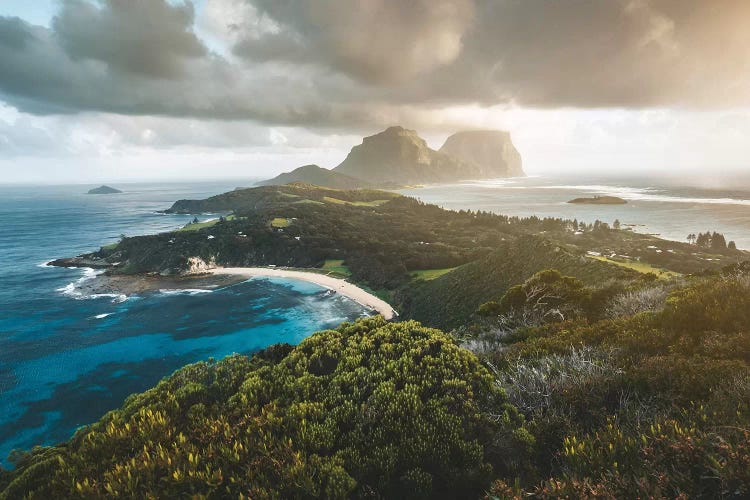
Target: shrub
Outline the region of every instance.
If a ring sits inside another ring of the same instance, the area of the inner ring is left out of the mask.
[[[214,364],[200,363],[180,370],[153,389],[128,400],[122,409],[109,413],[100,422],[78,432],[70,442],[15,457],[17,466],[0,498],[16,498],[26,495],[51,498],[119,496],[130,498],[206,496],[210,497],[291,498],[325,497],[452,498],[477,497],[490,483],[494,465],[502,471],[503,456],[490,456],[484,445],[517,433],[521,419],[493,385],[492,377],[471,353],[456,346],[447,335],[412,322],[387,323],[379,316],[313,335],[292,350],[277,348],[251,360],[238,355]],[[489,409],[498,418],[487,418]]]
[[[659,311],[665,306],[667,295],[666,289],[662,287],[650,287],[623,293],[614,297],[606,307],[606,317],[613,318],[630,316],[647,311]]]

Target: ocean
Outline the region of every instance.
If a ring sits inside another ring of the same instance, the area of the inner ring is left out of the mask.
[[[145,184],[117,185],[126,192],[112,195],[86,195],[89,186],[0,186],[0,461],[9,467],[6,458],[12,449],[28,449],[35,445],[52,444],[68,439],[77,427],[95,422],[106,412],[120,406],[128,395],[145,390],[183,365],[236,353],[251,353],[275,343],[286,342],[296,344],[310,334],[368,314],[361,305],[338,295],[328,296],[323,288],[306,282],[278,279],[256,279],[209,291],[189,290],[167,290],[135,296],[108,295],[86,296],[77,292],[75,285],[94,276],[93,270],[46,267],[45,263],[55,258],[79,254],[116,241],[122,233],[129,236],[165,231],[185,225],[193,216],[157,214],[179,198],[202,198],[234,189],[236,184],[208,183],[200,184]]]
[[[119,407],[128,395],[144,390],[185,364],[235,353],[250,353],[277,342],[297,343],[311,333],[368,314],[361,306],[339,295],[327,296],[319,286],[293,280],[252,280],[210,291],[169,290],[128,297],[119,295],[89,296],[77,294],[75,285],[94,276],[93,270],[50,268],[44,264],[55,258],[76,255],[119,240],[120,234],[133,235],[165,231],[185,225],[193,216],[157,214],[180,198],[203,198],[234,189],[237,183],[222,183],[117,185],[126,193],[111,195],[86,195],[89,186],[0,186],[0,459],[6,467],[9,451],[65,441],[80,426],[94,422],[111,409]],[[591,181],[584,184],[558,179],[533,177],[432,186],[402,192],[451,209],[478,209],[519,216],[537,215],[634,224],[637,230],[683,241],[689,232],[720,231],[742,248],[750,248],[750,193],[650,185],[646,182]],[[568,199],[596,194],[619,196],[628,200],[628,205],[570,205]]]
[[[427,186],[399,191],[403,194],[450,209],[464,209],[481,210],[523,217],[534,215],[542,217],[559,217],[588,222],[599,220],[612,224],[616,220],[632,226],[637,232],[654,234],[666,239],[685,242],[688,234],[710,231],[716,231],[725,234],[727,241],[734,240],[738,248],[750,249],[750,189],[706,189],[665,184],[655,184],[649,180],[629,179],[616,181],[609,179],[586,179],[586,183],[568,178],[529,177],[465,182],[456,184]],[[624,205],[603,205],[569,204],[569,200],[580,197],[590,197],[597,195],[619,196],[629,202]]]

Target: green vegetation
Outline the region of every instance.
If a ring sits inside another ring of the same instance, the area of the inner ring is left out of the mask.
[[[501,294],[508,287],[523,281],[538,271],[553,265],[565,273],[585,279],[567,267],[606,269],[602,266],[586,266],[576,262],[588,252],[614,254],[677,273],[695,273],[736,262],[743,253],[727,249],[725,254],[705,253],[695,245],[661,240],[650,236],[612,229],[605,223],[586,224],[560,219],[520,218],[473,211],[449,211],[392,193],[372,190],[337,190],[302,184],[236,190],[205,200],[176,202],[168,213],[232,211],[237,218],[217,221],[210,226],[210,239],[199,229],[207,227],[191,223],[184,231],[123,239],[116,249],[104,249],[83,257],[88,262],[117,263],[114,273],[143,273],[180,274],[193,256],[225,266],[272,265],[300,268],[320,268],[326,260],[345,260],[354,282],[378,290],[386,290],[398,308],[419,310],[424,295],[420,290],[426,284],[455,280],[468,295],[456,323],[481,304]],[[513,246],[514,242],[534,236],[569,256],[567,264],[557,266],[554,251],[536,249],[537,243],[520,245],[531,254],[527,263]],[[497,261],[506,254],[519,265],[517,270],[507,266],[499,270]],[[591,277],[604,280],[621,275],[611,269]],[[458,268],[442,276],[423,271]],[[434,326],[453,326],[450,321],[440,320]],[[485,285],[471,285],[474,276]],[[427,315],[414,315],[423,321]]]
[[[322,205],[325,203],[318,201],[306,199],[302,199],[294,202],[296,204],[307,204]]]
[[[345,275],[393,303],[407,322],[390,324],[376,317],[313,335],[296,347],[274,346],[250,358],[239,356],[188,366],[58,446],[14,455],[15,471],[0,471],[0,499],[28,496],[56,498],[78,497],[428,498],[746,498],[750,496],[750,263],[734,263],[746,254],[725,246],[678,243],[611,228],[605,223],[586,224],[559,219],[519,218],[469,211],[450,212],[412,199],[377,191],[337,191],[303,184],[238,191],[207,200],[177,202],[175,210],[232,208],[238,219],[216,221],[210,234],[188,231],[124,239],[116,246],[85,257],[124,264],[113,272],[179,271],[191,255],[223,265],[283,265]],[[280,232],[269,221],[295,219]],[[590,251],[616,258],[588,257]]]
[[[746,498],[750,490],[750,265],[742,264],[708,276],[668,283],[644,275],[601,294],[602,289],[554,270],[542,270],[481,308],[477,317],[463,326],[464,342],[475,354],[461,347],[448,335],[413,322],[388,323],[378,316],[312,335],[298,346],[276,345],[249,358],[235,355],[216,363],[200,363],[183,368],[145,393],[129,397],[124,406],[78,432],[67,444],[14,454],[15,471],[0,471],[0,498],[142,497],[335,498]],[[610,315],[612,305],[625,300],[633,305],[630,315]],[[651,303],[654,287],[668,292],[667,300]],[[495,337],[495,344],[472,342],[481,334]]]
[[[275,217],[277,218],[272,219],[270,223],[271,227],[276,228],[286,228],[290,226],[292,222],[290,219],[279,217]]]
[[[199,231],[199,230],[214,226],[221,221],[231,221],[236,219],[235,214],[231,214],[225,217],[221,217],[203,222],[196,222],[194,221],[176,230],[176,231],[180,232],[191,231]]]
[[[401,315],[416,319],[428,325],[443,328],[455,328],[466,323],[481,304],[501,297],[509,288],[528,279],[539,271],[552,267],[568,275],[577,277],[587,284],[605,284],[612,281],[630,281],[638,278],[638,274],[630,270],[585,258],[538,237],[524,236],[512,242],[504,242],[488,255],[433,280],[418,282],[397,294],[397,302],[401,307]]]
[[[534,437],[534,472],[526,477],[525,485],[514,484],[513,478],[503,478],[492,487],[495,496],[630,498],[634,497],[707,498],[747,497],[750,492],[750,321],[750,276],[733,270],[716,277],[696,279],[686,286],[674,289],[660,310],[593,322],[582,317],[569,321],[557,321],[530,328],[524,326],[496,327],[493,333],[501,344],[484,352],[481,356],[498,368],[495,376],[512,401],[526,416],[526,427]],[[641,293],[654,285],[643,282]]]
[[[121,496],[127,498],[231,497],[248,498],[436,498],[479,497],[494,475],[511,468],[516,447],[522,449],[525,434],[519,416],[493,384],[491,375],[471,353],[456,346],[447,335],[412,322],[389,324],[377,317],[312,335],[295,348],[277,346],[252,357],[231,356],[216,364],[200,363],[183,368],[146,393],[130,397],[121,410],[110,412],[99,422],[78,432],[67,445],[37,449],[14,458],[18,469],[0,478],[0,499],[27,496],[55,498]],[[494,453],[494,442],[505,443],[504,453]]]
[[[379,206],[385,203],[390,200],[382,200],[360,201],[348,201],[330,197],[327,196],[322,198],[324,202],[342,205],[346,205],[368,207],[374,207]]]
[[[613,196],[595,196],[593,197],[584,197],[572,199],[567,203],[576,204],[597,204],[612,205],[627,204],[626,200],[619,197]]]
[[[411,273],[412,278],[418,280],[423,280],[427,281],[435,279],[456,269],[456,267],[450,267],[452,268],[419,270],[413,271]]]
[[[631,269],[640,273],[652,273],[663,279],[672,278],[680,276],[682,274],[656,267],[640,261],[626,260],[616,260],[601,256],[587,256],[593,259],[609,263]]]
[[[350,276],[351,272],[348,267],[344,264],[344,260],[329,259],[325,261],[322,267],[323,270],[346,277]]]
[[[314,165],[305,165],[290,172],[284,173],[272,179],[256,183],[260,186],[273,185],[282,185],[302,182],[338,189],[354,189],[362,187],[368,184],[358,179]]]
[[[204,200],[176,202],[169,212],[232,210],[238,218],[214,222],[209,239],[202,231],[191,230],[125,239],[115,249],[104,249],[84,257],[85,262],[104,266],[117,263],[112,273],[154,273],[173,275],[183,272],[192,256],[222,266],[274,265],[303,269],[320,269],[328,261],[346,261],[346,269],[337,270],[358,284],[373,290],[396,307],[402,317],[413,318],[435,327],[455,328],[465,323],[481,304],[501,296],[509,287],[524,282],[537,272],[552,267],[590,284],[637,280],[643,272],[654,272],[663,278],[718,269],[735,261],[745,253],[727,249],[722,253],[705,253],[700,246],[662,240],[651,236],[613,229],[606,223],[587,224],[560,219],[520,218],[473,211],[449,211],[392,193],[373,190],[336,190],[299,183],[238,190]],[[607,262],[584,257],[595,252],[614,257]],[[201,229],[192,224],[188,229]]]
[[[113,243],[106,245],[105,245],[101,247],[101,251],[112,251],[116,249],[119,244],[119,242],[113,242]]]

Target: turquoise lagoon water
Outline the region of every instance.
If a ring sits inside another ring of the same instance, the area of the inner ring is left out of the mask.
[[[55,258],[73,255],[116,241],[121,233],[131,235],[164,231],[184,225],[193,216],[157,214],[179,198],[202,198],[233,189],[235,184],[197,184],[153,185],[119,185],[126,193],[114,195],[84,195],[90,186],[40,187],[0,187],[0,463],[9,466],[6,458],[11,450],[64,441],[80,426],[97,421],[105,412],[120,406],[128,395],[145,390],[184,364],[235,353],[250,353],[278,342],[297,343],[311,333],[368,314],[360,305],[340,296],[328,297],[319,286],[294,280],[268,279],[253,280],[206,292],[168,290],[136,296],[83,296],[74,292],[75,283],[93,276],[90,270],[45,267],[44,263]]]

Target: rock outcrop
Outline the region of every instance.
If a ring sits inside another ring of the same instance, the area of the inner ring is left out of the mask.
[[[471,173],[466,171],[465,165],[452,157],[429,148],[424,140],[415,131],[395,126],[372,136],[365,137],[362,144],[354,147],[344,161],[334,169],[335,172],[358,178],[375,185],[429,183],[434,182],[448,182],[472,177]]]
[[[457,132],[449,137],[439,151],[473,166],[471,178],[488,178],[525,176],[522,166],[521,156],[513,144],[509,132],[497,130],[478,130]]]

